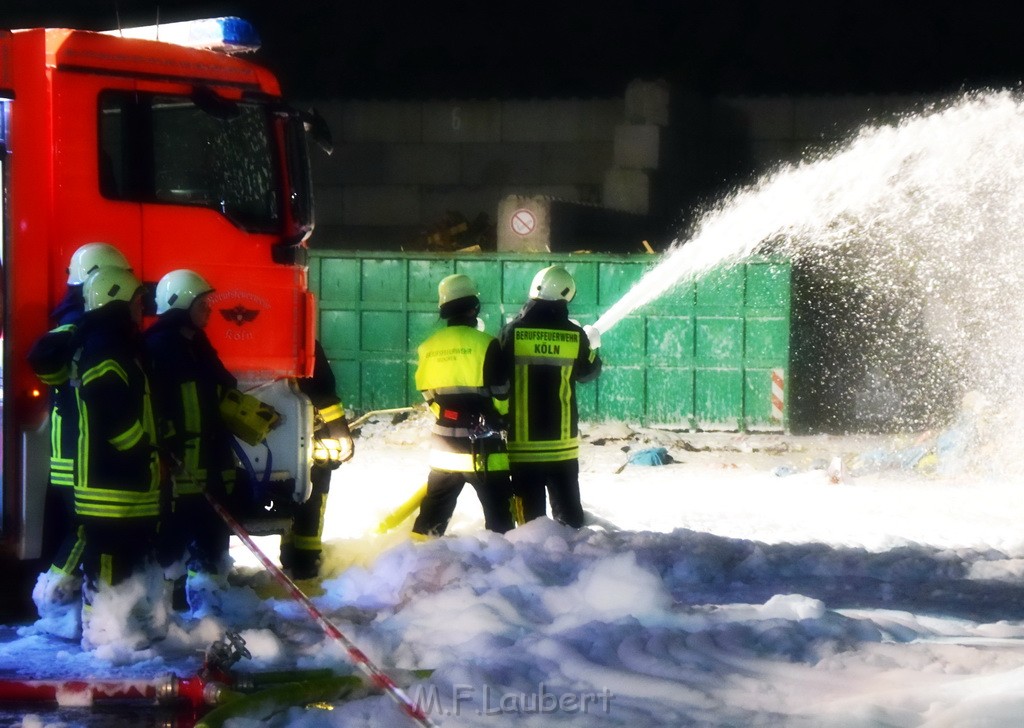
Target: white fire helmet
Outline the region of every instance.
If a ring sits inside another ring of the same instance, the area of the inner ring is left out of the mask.
[[[538,271],[530,285],[529,298],[533,300],[555,301],[562,300],[568,302],[572,300],[576,292],[576,285],[570,273],[562,266],[554,265]]]
[[[130,270],[119,268],[105,267],[97,270],[87,277],[83,285],[84,307],[86,311],[93,311],[115,301],[121,301],[130,302],[134,296],[142,287],[141,283]]]
[[[187,269],[178,269],[165,274],[158,283],[156,289],[156,313],[160,315],[172,309],[188,310],[198,297],[214,290],[204,278],[194,271]]]
[[[473,281],[469,276],[462,274],[454,274],[448,276],[441,280],[438,286],[438,307],[440,308],[448,303],[462,298],[473,297],[479,297],[478,291]]]
[[[67,284],[72,285],[82,285],[90,274],[102,267],[109,267],[127,270],[132,269],[124,255],[115,247],[106,243],[98,242],[83,244],[74,252],[69,263]]]

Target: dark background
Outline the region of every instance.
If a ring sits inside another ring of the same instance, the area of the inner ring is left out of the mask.
[[[286,95],[306,97],[330,96],[363,99],[502,98],[619,96],[632,78],[664,78],[700,94],[939,93],[990,86],[1016,85],[1024,74],[1024,28],[1014,7],[976,1],[880,2],[821,0],[816,3],[754,0],[643,0],[490,2],[486,0],[431,2],[304,0],[151,1],[146,0],[3,0],[0,4],[0,27],[67,26],[100,29],[142,24],[221,15],[238,15],[253,21],[265,42],[259,58],[281,76]]]

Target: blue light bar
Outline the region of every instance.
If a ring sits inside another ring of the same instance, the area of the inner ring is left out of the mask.
[[[128,38],[155,40],[192,48],[212,50],[228,54],[252,52],[258,50],[262,41],[253,25],[244,19],[236,17],[220,17],[104,31],[107,34]]]

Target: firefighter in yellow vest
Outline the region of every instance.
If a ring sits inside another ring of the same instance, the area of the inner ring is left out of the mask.
[[[599,333],[593,326],[582,327],[569,318],[568,305],[576,293],[575,281],[566,269],[560,266],[551,266],[538,272],[531,283],[529,299],[517,316],[502,328],[499,337],[504,361],[512,368],[508,448],[511,465],[513,493],[521,502],[525,522],[546,515],[545,488],[550,499],[554,520],[579,529],[585,523],[579,488],[579,440],[576,384],[593,380],[600,374],[602,363],[597,351],[600,344]]]
[[[412,531],[423,536],[444,534],[464,485],[469,482],[475,489],[483,509],[486,528],[502,534],[513,527],[508,457],[503,435],[503,423],[499,408],[506,410],[509,384],[507,368],[503,365],[496,339],[477,328],[480,299],[474,282],[466,275],[456,274],[443,278],[438,287],[440,317],[447,323],[419,346],[415,381],[435,417],[427,489]]]

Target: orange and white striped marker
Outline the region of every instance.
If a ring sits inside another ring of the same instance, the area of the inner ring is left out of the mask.
[[[783,420],[785,397],[785,381],[783,368],[774,368],[771,374],[772,379],[771,392],[771,415],[772,419],[782,423]]]

